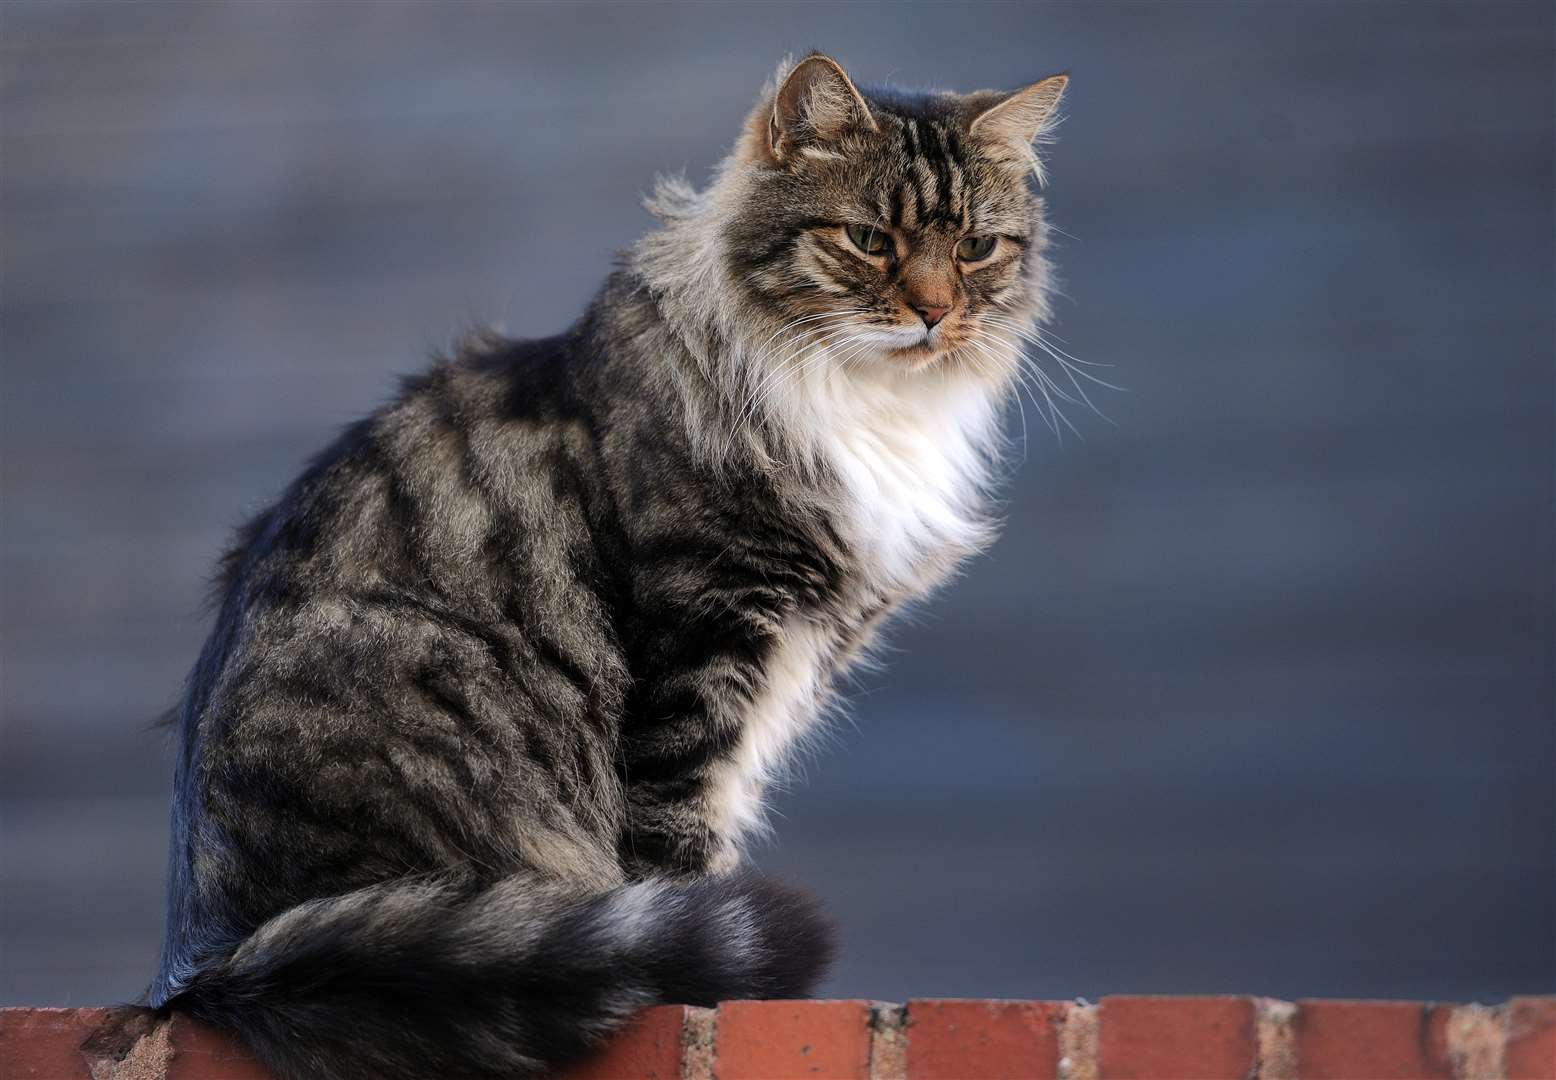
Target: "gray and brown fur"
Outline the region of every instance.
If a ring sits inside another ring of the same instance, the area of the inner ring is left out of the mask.
[[[166,941],[149,1000],[236,1030],[283,1077],[531,1076],[582,1055],[642,1005],[805,994],[833,949],[826,923],[804,895],[740,870],[742,843],[759,822],[761,790],[826,702],[833,676],[865,649],[884,617],[930,590],[990,534],[985,496],[1023,337],[1046,314],[1043,207],[1028,181],[1063,78],[1011,94],[925,95],[858,90],[831,60],[815,55],[780,73],[708,190],[667,183],[654,200],[665,226],[641,241],[571,330],[553,339],[472,341],[345,433],[240,534],[220,569],[217,619],[180,705]],[[956,263],[957,237],[997,232],[1002,257],[978,268]],[[897,238],[892,259],[848,249],[847,224],[879,226]],[[950,311],[929,330],[914,309],[932,300]]]

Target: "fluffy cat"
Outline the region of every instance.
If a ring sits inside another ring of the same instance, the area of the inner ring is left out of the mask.
[[[240,534],[221,566],[218,618],[181,701],[165,948],[149,1001],[238,1031],[282,1077],[530,1077],[582,1056],[642,1005],[805,994],[832,951],[828,925],[804,895],[741,870],[742,845],[761,825],[763,791],[885,617],[927,593],[991,536],[986,496],[1000,443],[999,419],[1018,381],[1022,342],[1047,315],[1044,211],[1031,183],[1065,76],[1010,93],[926,94],[857,89],[836,62],[818,53],[780,71],[706,190],[662,182],[650,205],[664,225],[639,242],[571,330],[547,340],[475,340],[343,435]]]

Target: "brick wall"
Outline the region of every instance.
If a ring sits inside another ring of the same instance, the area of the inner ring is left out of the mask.
[[[977,1080],[981,1078],[1268,1080],[1471,1078],[1478,1080],[1553,1080],[1556,1076],[1556,998],[1518,998],[1498,1007],[1391,1002],[1305,1001],[1293,1004],[1258,997],[1108,997],[1097,1004],[1021,1001],[917,1000],[901,1005],[865,1001],[729,1002],[715,1010],[670,1006],[647,1010],[595,1060],[569,1073],[567,1080],[747,1080],[787,1078],[878,1080]],[[4,1080],[267,1080],[267,1074],[240,1047],[210,1029],[181,1017],[160,1024],[141,1009],[0,1009],[0,1077]]]

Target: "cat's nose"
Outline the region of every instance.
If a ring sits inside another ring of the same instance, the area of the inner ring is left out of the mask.
[[[914,304],[914,309],[920,316],[928,328],[932,328],[940,322],[950,309],[949,306],[940,306],[920,305]]]

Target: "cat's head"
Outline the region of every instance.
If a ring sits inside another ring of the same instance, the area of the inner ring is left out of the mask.
[[[722,234],[723,256],[747,304],[759,308],[795,342],[828,341],[830,362],[918,370],[948,363],[999,365],[1012,334],[1044,313],[1046,276],[1043,206],[1031,180],[1042,177],[1034,146],[1050,129],[1068,77],[1057,75],[1015,92],[911,94],[857,87],[829,56],[812,54],[781,73],[750,117],[728,168],[740,173],[740,199],[728,207]]]

